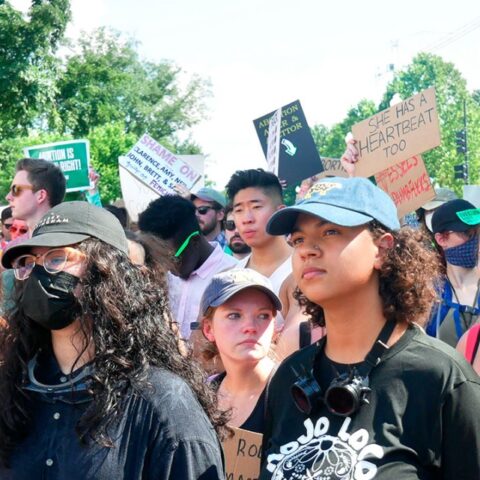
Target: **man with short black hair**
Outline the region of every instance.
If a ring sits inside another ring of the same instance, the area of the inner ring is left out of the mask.
[[[168,274],[170,303],[172,313],[180,328],[180,336],[184,339],[189,339],[191,332],[191,324],[198,321],[201,297],[214,274],[232,268],[237,265],[237,261],[232,257],[224,253],[220,245],[215,243],[210,243],[201,233],[194,206],[191,201],[178,195],[166,195],[151,202],[145,211],[140,214],[138,224],[141,231],[153,234],[166,241],[171,247],[178,262],[176,271]]]
[[[50,209],[63,201],[66,190],[66,180],[60,168],[50,161],[39,159],[24,158],[17,162],[16,169],[16,173],[11,185],[10,190],[6,197],[12,210],[12,215],[14,219],[26,220],[30,235],[36,224],[46,213]]]
[[[190,198],[194,205],[196,210],[196,215],[201,231],[208,241],[215,241],[220,244],[223,250],[227,245],[227,241],[223,229],[224,211],[226,204],[226,200],[224,195],[212,188],[205,187],[192,194]]]
[[[291,272],[291,250],[284,237],[272,236],[267,233],[266,226],[268,219],[278,210],[284,207],[283,201],[282,188],[277,176],[262,169],[251,169],[235,172],[230,179],[226,187],[227,195],[233,207],[233,218],[240,235],[248,246],[251,247],[252,253],[240,262],[241,266],[253,269],[267,277],[272,284],[274,291],[278,294],[284,281]]]

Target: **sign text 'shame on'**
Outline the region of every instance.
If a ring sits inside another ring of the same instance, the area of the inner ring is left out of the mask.
[[[435,147],[440,144],[440,133],[434,88],[429,88],[365,120],[354,125],[352,129],[359,155],[359,160],[356,165],[356,176],[368,177],[407,158],[420,154]]]

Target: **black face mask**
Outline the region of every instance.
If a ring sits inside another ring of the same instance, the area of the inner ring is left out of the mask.
[[[43,327],[50,330],[56,330],[64,328],[71,324],[81,313],[81,307],[73,292],[80,279],[66,272],[60,272],[56,274],[50,274],[44,270],[42,266],[35,265],[28,279],[26,280],[21,303],[21,308],[26,316]]]

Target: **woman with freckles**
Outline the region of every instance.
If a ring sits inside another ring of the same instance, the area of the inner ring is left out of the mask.
[[[226,371],[213,378],[211,383],[218,393],[218,406],[220,410],[232,412],[228,425],[263,434],[265,418],[265,388],[276,364],[269,356],[274,330],[274,318],[281,309],[281,302],[273,291],[270,282],[256,271],[249,269],[234,269],[215,275],[203,296],[201,306],[203,317],[201,325],[204,335],[211,344],[210,352],[219,355]]]

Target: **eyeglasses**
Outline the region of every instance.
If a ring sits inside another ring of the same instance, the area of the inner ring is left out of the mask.
[[[225,223],[225,229],[229,231],[234,231],[236,228],[235,222],[232,220],[226,220]]]
[[[30,275],[35,265],[35,264],[42,265],[45,270],[51,274],[57,274],[64,270],[67,266],[77,264],[85,259],[85,254],[77,249],[70,247],[65,247],[61,248],[56,248],[39,255],[29,254],[22,255],[16,258],[12,263],[12,267],[14,271],[15,278],[22,281],[27,279]]]
[[[10,233],[16,234],[17,233],[22,234],[22,235],[27,233],[28,231],[28,227],[19,227],[15,225],[11,224],[10,225],[9,229]]]
[[[196,208],[196,212],[200,215],[204,215],[208,213],[209,210],[215,210],[215,208],[211,206],[201,206]]]
[[[10,193],[13,197],[17,197],[25,190],[30,190],[34,191],[36,189],[31,185],[20,185],[13,184],[10,188]]]

